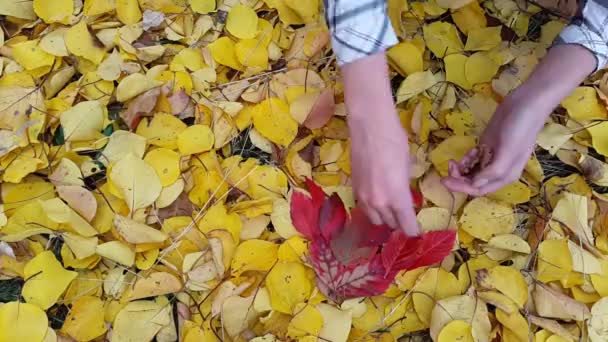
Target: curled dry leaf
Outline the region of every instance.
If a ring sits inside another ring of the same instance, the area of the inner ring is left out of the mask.
[[[569,320],[582,321],[590,317],[590,312],[587,306],[552,288],[548,285],[537,283],[534,290],[533,294],[536,311],[541,317]]]

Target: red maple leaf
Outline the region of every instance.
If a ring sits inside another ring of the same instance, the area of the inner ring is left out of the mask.
[[[318,289],[333,301],[340,302],[347,298],[380,295],[387,289],[399,271],[438,263],[451,252],[457,233],[453,230],[437,231],[426,233],[419,237],[409,237],[400,231],[394,231],[385,225],[373,225],[359,208],[354,208],[348,216],[341,200],[335,193],[327,197],[322,189],[311,181],[306,180],[310,196],[300,192],[294,192],[291,201],[291,213],[292,221],[296,229],[311,241],[310,248],[310,261],[315,271]]]

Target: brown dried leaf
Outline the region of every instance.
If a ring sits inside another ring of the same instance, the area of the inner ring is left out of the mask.
[[[82,187],[74,185],[63,185],[55,187],[60,197],[73,209],[85,219],[90,222],[93,220],[97,211],[97,201],[90,191]]]
[[[587,306],[556,290],[547,285],[537,283],[533,295],[534,301],[538,315],[543,317],[570,320],[582,321],[590,317],[590,312]]]
[[[142,115],[151,113],[156,105],[157,99],[161,92],[161,87],[157,87],[147,91],[130,101],[128,105],[127,110],[121,113],[121,117],[126,124],[132,129],[136,128]]]

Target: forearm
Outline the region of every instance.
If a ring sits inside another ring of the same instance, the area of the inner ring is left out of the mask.
[[[587,77],[595,70],[597,62],[592,52],[582,46],[573,44],[566,44],[552,47],[526,81],[509,96],[508,101],[512,101],[514,106],[518,103],[523,103],[536,109],[538,114],[535,118],[537,123],[541,125],[554,109],[565,98]]]
[[[391,91],[386,58],[383,52],[356,61],[343,66],[341,69],[343,78],[345,95],[345,103],[348,109],[350,122],[357,122],[370,123],[387,120],[397,120],[395,113],[394,104]]]

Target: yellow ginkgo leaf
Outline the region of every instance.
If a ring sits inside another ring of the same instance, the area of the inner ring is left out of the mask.
[[[16,44],[12,46],[12,55],[15,60],[27,70],[33,70],[44,67],[49,67],[54,64],[55,58],[54,56],[44,51],[39,45],[39,40],[29,40],[24,42]]]
[[[496,26],[494,27],[488,27],[476,29],[473,29],[468,32],[468,37],[465,46],[465,50],[470,51],[485,51],[490,50],[499,46],[502,42],[501,35],[502,26]]]
[[[512,208],[506,204],[489,199],[485,197],[478,197],[467,203],[464,208],[459,221],[459,227],[471,235],[484,241],[488,241],[492,236],[511,233],[515,228],[515,215]]]
[[[323,318],[318,310],[314,307],[303,303],[295,307],[295,314],[289,323],[287,335],[288,337],[293,339],[308,336],[318,336],[319,333],[323,325]]]
[[[529,201],[531,196],[531,192],[529,187],[520,181],[515,182],[507,185],[498,190],[493,193],[487,195],[488,198],[498,201],[506,203],[515,205],[516,204],[524,203]]]
[[[116,16],[123,24],[128,25],[134,24],[138,22],[142,19],[142,13],[139,7],[139,4],[137,0],[116,0]]]
[[[235,43],[228,37],[222,37],[207,45],[207,46],[214,60],[219,64],[224,65],[236,70],[240,70],[242,66],[238,60],[236,54]]]
[[[455,340],[465,342],[473,342],[472,330],[471,325],[467,322],[460,320],[455,320],[445,325],[438,335],[437,342],[447,342]]]
[[[289,314],[293,314],[297,305],[306,301],[312,291],[313,285],[307,273],[307,269],[302,263],[284,262],[278,262],[270,271],[266,279],[266,287],[269,292],[272,308],[277,311]]]
[[[135,260],[135,252],[126,244],[122,242],[118,241],[111,241],[98,245],[96,248],[96,253],[101,256],[115,262],[128,267],[132,266]]]
[[[134,300],[151,297],[154,297],[167,294],[180,292],[183,286],[181,281],[177,277],[170,273],[166,272],[155,272],[144,278],[139,278],[135,283],[132,290],[129,294],[129,299]]]
[[[427,71],[416,72],[409,75],[400,85],[398,89],[396,94],[397,98],[397,103],[403,102],[419,94],[435,85],[439,80],[431,71],[427,70]]]
[[[446,72],[446,80],[455,84],[465,89],[470,89],[472,85],[466,76],[465,67],[469,57],[459,54],[452,54],[445,57],[444,61]]]
[[[39,254],[28,262],[24,269],[25,283],[23,287],[22,294],[24,298],[28,303],[36,305],[45,310],[55,304],[70,284],[77,276],[76,272],[65,270],[56,258],[52,251],[46,251]]]
[[[471,30],[483,28],[487,26],[487,22],[486,13],[477,0],[468,1],[470,0],[438,0],[440,3],[444,1],[453,1],[462,5],[463,1],[466,5],[457,9],[457,10],[452,12],[452,19],[457,26],[464,34],[468,34]]]
[[[154,169],[142,160],[131,154],[129,154],[115,164],[112,168],[109,178],[117,187],[121,192],[131,212],[141,208],[144,208],[152,204],[159,196],[162,188],[161,183]]]
[[[90,257],[96,253],[96,247],[98,244],[98,237],[83,237],[77,234],[66,232],[63,235],[64,242],[70,249],[74,255],[78,259],[84,259]]]
[[[573,269],[572,257],[571,256],[568,248],[568,244],[566,240],[546,240],[541,242],[538,248],[537,277],[539,281],[547,283],[547,282],[560,280],[566,278]]]
[[[447,176],[448,172],[448,162],[451,160],[458,161],[471,149],[476,146],[476,138],[471,136],[459,136],[455,135],[447,138],[443,141],[431,151],[430,156],[431,161],[441,176]]]
[[[180,166],[180,155],[175,151],[165,148],[157,148],[148,152],[143,160],[149,165],[153,167],[156,172],[162,186],[167,186],[173,184],[179,177],[181,173]]]
[[[243,39],[235,44],[235,50],[236,56],[238,60],[243,66],[250,67],[255,67],[263,69],[268,69],[268,50],[259,40],[255,39]]]
[[[76,299],[71,305],[71,309],[66,317],[65,322],[61,329],[63,333],[78,341],[90,341],[102,335],[108,330],[104,320],[104,303],[100,298],[88,295],[86,295]]]
[[[237,4],[230,9],[226,21],[226,30],[239,39],[247,39],[254,38],[257,32],[258,18],[254,10],[250,7],[241,4]]]
[[[531,251],[530,245],[525,240],[518,236],[513,234],[505,234],[499,235],[493,237],[488,240],[488,246],[501,249],[514,251],[520,253],[529,254]]]
[[[231,270],[233,274],[237,275],[249,270],[256,271],[268,271],[275,264],[277,257],[278,245],[268,241],[256,239],[245,241],[238,245],[232,260]]]
[[[346,342],[348,338],[351,329],[352,319],[351,313],[347,311],[343,311],[328,304],[323,303],[315,305],[322,317],[323,321],[323,326],[318,337],[328,341],[341,342]]]
[[[69,19],[72,15],[74,11],[74,2],[69,0],[62,0],[54,1],[51,3],[44,0],[33,0],[33,7],[35,12],[44,22],[49,24],[58,22],[64,24],[69,24]]]
[[[477,52],[467,58],[465,65],[465,76],[468,82],[472,85],[489,82],[493,79],[497,72],[500,66],[484,52]]]
[[[136,132],[138,135],[148,138],[147,142],[152,145],[172,149],[177,149],[178,137],[187,127],[187,125],[175,116],[170,114],[160,113],[156,113],[150,122],[146,119],[142,120],[138,126]]]
[[[6,303],[0,307],[0,341],[43,341],[46,334],[47,334],[48,320],[46,313],[36,305],[16,301]]]
[[[214,141],[214,135],[208,125],[192,125],[185,129],[178,135],[177,146],[181,154],[186,155],[196,154],[208,151],[213,147]]]
[[[83,11],[85,15],[89,16],[93,16],[109,12],[114,10],[116,6],[116,0],[85,0],[84,2]]]
[[[189,4],[193,11],[200,14],[206,14],[215,10],[216,6],[216,0],[188,0]]]
[[[402,42],[390,48],[387,52],[387,56],[391,65],[393,66],[404,76],[423,71],[423,52],[411,42]]]
[[[115,215],[114,222],[116,230],[122,237],[126,241],[133,244],[159,243],[164,241],[168,238],[167,234],[159,230],[153,228],[143,223],[138,222],[126,217],[119,215]]]
[[[253,123],[255,127],[264,137],[277,144],[283,146],[288,146],[294,139],[297,134],[298,128],[297,122],[291,117],[289,107],[285,102],[278,98],[269,98],[256,105],[252,114]]]
[[[503,293],[517,304],[522,309],[528,298],[528,286],[524,278],[520,272],[512,267],[504,266],[496,266],[488,270],[477,270],[477,280],[481,286],[491,289],[495,289]]]
[[[162,82],[148,78],[148,77],[140,73],[134,73],[122,79],[118,86],[116,90],[116,100],[123,102],[133,98],[140,94],[145,92],[162,84]]]
[[[440,21],[437,21],[430,24],[423,26],[424,39],[429,50],[437,57],[442,58],[445,56],[462,51],[464,47],[455,26],[449,23]]]
[[[105,55],[105,51],[102,44],[100,43],[98,39],[89,32],[85,21],[81,20],[80,22],[67,30],[65,34],[65,44],[69,52],[75,55],[83,58],[97,65],[101,63]]]
[[[102,105],[99,101],[85,101],[79,103],[70,109],[61,113],[60,120],[66,141],[85,141],[97,138],[101,135],[100,131],[103,129],[104,117],[104,109]]]
[[[166,297],[161,296],[153,300],[143,300],[130,302],[118,312],[113,322],[113,327],[110,338],[114,341],[148,341],[153,340],[155,335],[165,326],[169,325],[172,319],[172,315],[171,306]]]
[[[261,199],[266,197],[277,198],[283,198],[287,193],[287,177],[283,171],[278,168],[268,165],[260,165],[252,169],[247,178],[248,187],[247,188],[247,192],[253,199]]]
[[[432,311],[435,305],[435,301],[452,296],[459,295],[461,291],[458,281],[454,275],[445,271],[441,268],[431,268],[419,276],[416,286],[416,292],[413,293],[412,298],[416,312],[421,321],[428,325],[431,321]],[[441,283],[441,287],[436,285]]]
[[[577,87],[567,98],[563,100],[561,104],[568,112],[571,117],[578,120],[583,120],[604,119],[608,118],[608,112],[605,107],[601,104],[599,102],[595,88],[591,87]]]

